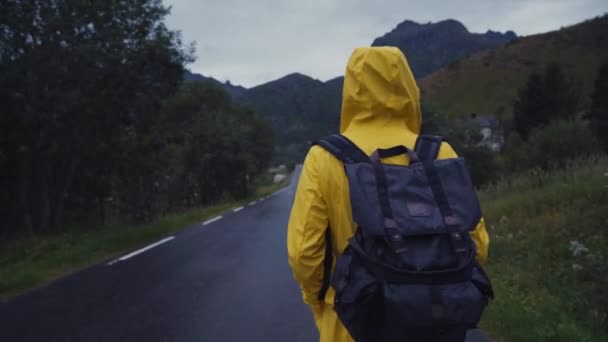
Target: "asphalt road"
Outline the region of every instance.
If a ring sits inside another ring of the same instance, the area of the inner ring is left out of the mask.
[[[268,198],[227,213],[215,221],[197,224],[155,246],[134,255],[128,252],[122,260],[110,260],[61,279],[47,286],[28,293],[0,305],[0,342],[50,341],[147,341],[273,341],[312,342],[319,339],[309,310],[301,301],[299,290],[293,279],[287,263],[286,248],[286,227],[295,189],[295,177],[290,186]],[[476,333],[469,341],[480,341]]]

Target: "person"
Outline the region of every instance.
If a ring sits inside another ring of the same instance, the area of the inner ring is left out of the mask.
[[[345,248],[357,228],[353,221],[349,193],[349,187],[343,164],[327,151],[319,146],[313,146],[309,151],[304,162],[289,220],[287,238],[288,260],[296,280],[300,285],[304,302],[310,306],[322,342],[343,342],[353,340],[338,318],[333,308],[335,291],[330,287],[323,299],[318,298],[323,284],[326,241],[330,241],[334,266],[335,259]],[[354,50],[346,68],[343,91],[340,132],[370,156],[376,149],[404,145],[412,149],[421,130],[420,92],[404,54],[396,47],[362,47]],[[476,246],[476,258],[481,264],[486,261],[489,239],[483,218],[471,234]],[[456,153],[448,143],[443,141],[437,159],[456,158]],[[408,159],[402,155],[386,159],[387,163],[406,165]],[[330,238],[326,240],[325,233],[329,226]]]

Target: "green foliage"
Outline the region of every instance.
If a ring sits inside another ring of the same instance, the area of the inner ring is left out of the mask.
[[[535,168],[549,169],[552,168],[562,168],[566,166],[569,160],[596,154],[600,152],[599,144],[588,127],[578,121],[557,120],[540,129],[536,129],[531,132],[527,144],[520,140],[518,136],[513,134],[508,141],[508,147],[505,154],[510,164],[511,171]]]
[[[0,175],[0,238],[14,235],[57,232],[73,226],[112,224],[126,220],[149,221],[161,215],[228,198],[242,198],[250,195],[252,179],[266,167],[272,154],[272,135],[268,126],[252,112],[232,105],[229,94],[215,87],[192,83],[180,89],[185,64],[192,61],[192,47],[183,46],[179,33],[166,29],[164,19],[169,12],[160,0],[87,2],[67,0],[51,1],[5,1],[0,12]]]
[[[124,137],[151,119],[160,100],[175,90],[183,75],[183,64],[191,60],[191,50],[183,47],[178,33],[167,29],[162,22],[169,11],[159,0],[82,2],[65,0],[57,1],[3,1],[0,22],[0,52],[0,107],[4,110],[0,120],[0,150],[4,152],[6,168],[0,170],[2,192],[8,194],[0,206],[4,218],[0,233],[4,235],[18,227],[29,233],[53,231],[67,223],[68,210],[73,213],[92,207],[104,197],[121,151],[120,147]]]
[[[519,90],[519,94],[514,103],[514,120],[515,128],[524,139],[527,139],[530,131],[535,128],[542,127],[554,119],[567,119],[574,118],[580,102],[580,92],[574,82],[566,77],[558,65],[553,64],[548,67],[543,75],[537,72],[532,72],[523,88]]]
[[[595,87],[591,96],[592,102],[589,118],[591,119],[591,123],[598,139],[601,143],[604,151],[608,153],[608,62],[600,67],[595,83]]]
[[[502,165],[496,153],[484,146],[468,146],[456,152],[465,159],[472,181],[476,187],[480,187],[496,180],[496,179],[502,170]]]
[[[487,270],[493,282],[496,298],[490,305],[483,319],[481,326],[499,340],[518,341],[608,341],[608,297],[605,289],[608,284],[608,235],[605,227],[608,208],[608,194],[605,190],[607,180],[608,160],[605,156],[568,162],[564,169],[544,171],[536,169],[513,175],[479,192],[491,240]]]
[[[165,100],[158,116],[149,129],[128,135],[129,140],[125,145],[127,156],[119,169],[121,175],[114,179],[113,193],[116,199],[110,208],[121,216],[129,217],[137,221],[151,219],[164,213],[185,210],[193,206],[208,205],[228,198],[239,199],[249,196],[253,179],[266,168],[272,156],[273,139],[270,127],[253,112],[233,106],[227,93],[217,86],[203,83],[186,83],[175,95]]]

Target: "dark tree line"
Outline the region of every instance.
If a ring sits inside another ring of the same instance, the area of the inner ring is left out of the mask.
[[[536,70],[530,74],[524,87],[519,90],[518,98],[514,101],[514,127],[523,139],[527,139],[532,130],[542,127],[553,120],[560,119],[566,120],[575,118],[578,109],[581,101],[581,95],[580,86],[567,76],[557,64],[552,64],[542,73]]]
[[[603,150],[608,153],[608,63],[605,63],[600,67],[595,83],[594,91],[591,95],[592,103],[589,115],[592,127],[602,145]]]
[[[0,237],[20,233],[26,234],[59,231],[70,225],[84,222],[97,224],[117,219],[147,220],[167,212],[215,201],[225,196],[244,197],[247,193],[253,177],[263,169],[273,151],[268,127],[249,111],[234,107],[225,93],[209,86],[194,84],[181,86],[185,63],[192,61],[193,46],[184,46],[178,32],[167,29],[163,22],[169,10],[158,0],[119,1],[45,0],[0,0],[0,216]]]

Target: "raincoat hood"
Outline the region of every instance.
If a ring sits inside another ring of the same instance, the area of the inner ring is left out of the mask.
[[[379,129],[393,128],[406,129],[417,135],[420,131],[421,122],[420,93],[411,70],[405,57],[399,49],[394,47],[364,47],[355,49],[348,63],[345,74],[340,133],[355,133],[360,130],[373,131]]]

